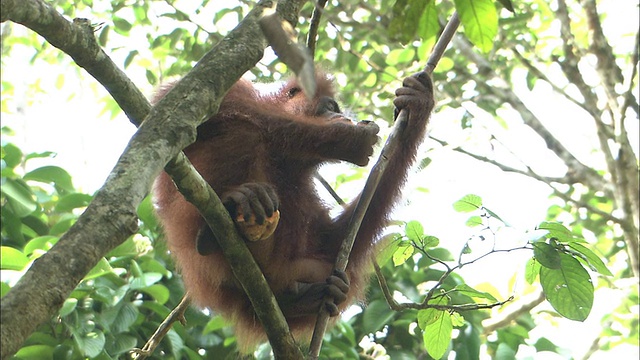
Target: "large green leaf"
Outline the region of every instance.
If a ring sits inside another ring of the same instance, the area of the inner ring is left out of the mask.
[[[589,249],[576,242],[572,242],[568,244],[570,248],[580,254],[580,258],[587,262],[590,267],[595,271],[606,276],[613,276],[613,275],[600,258],[593,252]]]
[[[34,200],[34,196],[30,188],[24,184],[21,180],[6,179],[0,188],[3,195],[7,196],[7,209],[3,208],[3,211],[8,210],[12,211],[17,217],[23,217],[34,211],[37,207],[36,201]]]
[[[395,314],[383,300],[374,300],[364,309],[363,314],[363,327],[362,331],[365,333],[374,333],[379,330],[392,319]]]
[[[482,207],[482,199],[480,196],[469,194],[452,204],[455,211],[464,213],[474,211]]]
[[[549,231],[547,237],[556,239],[560,242],[568,242],[577,241],[570,230],[560,223],[556,222],[542,222],[537,228]]]
[[[451,315],[445,311],[441,311],[441,316],[434,322],[426,326],[423,333],[423,339],[425,347],[431,356],[436,359],[442,358],[448,348],[451,338],[453,327],[451,320]]]
[[[455,5],[462,25],[467,38],[483,52],[488,53],[493,47],[495,38],[498,32],[498,15],[493,0],[454,0]]]
[[[397,39],[403,43],[408,43],[415,37],[421,24],[421,19],[424,13],[428,3],[431,3],[435,0],[397,0],[392,9],[392,17],[388,27],[390,37]]]
[[[544,293],[548,301],[559,314],[571,320],[584,321],[590,313],[593,304],[594,294],[594,287],[588,273],[583,267],[578,260],[569,255],[560,253],[560,267],[555,269],[542,266],[540,270],[540,282],[543,288]]]
[[[534,254],[535,258],[542,266],[553,269],[557,269],[561,267],[560,253],[557,249],[550,245],[544,242],[533,242]]]
[[[67,191],[71,192],[75,190],[74,189],[71,177],[67,171],[57,166],[43,166],[25,174],[24,179],[29,180],[37,181],[45,183],[53,183],[58,191]]]
[[[460,284],[455,287],[454,290],[460,293],[473,298],[480,298],[487,299],[492,302],[497,302],[497,299],[491,294],[487,292],[482,292],[475,289],[471,287],[466,284]]]
[[[2,246],[0,251],[1,261],[1,268],[11,270],[21,270],[25,267],[29,260],[21,251],[11,247]]]

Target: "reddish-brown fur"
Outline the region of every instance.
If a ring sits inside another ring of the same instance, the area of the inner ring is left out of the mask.
[[[241,80],[233,86],[222,102],[219,112],[199,128],[197,141],[185,149],[186,154],[204,178],[218,194],[223,194],[236,186],[250,182],[270,183],[275,189],[280,202],[281,220],[273,236],[263,241],[249,242],[248,246],[277,297],[288,294],[300,283],[324,283],[329,276],[355,204],[350,203],[336,219],[329,217],[329,209],[317,195],[312,176],[320,164],[341,160],[363,165],[369,161],[378,128],[372,124],[350,124],[345,120],[314,116],[320,97],[334,97],[332,82],[325,76],[319,76],[317,95],[311,102],[300,92],[290,90],[298,87],[294,80],[287,82],[279,91],[265,95],[259,93],[249,81]],[[234,324],[240,348],[247,349],[266,338],[245,294],[232,274],[220,251],[204,256],[196,250],[196,236],[206,224],[195,208],[179,194],[168,176],[164,173],[157,178],[154,187],[155,200],[170,249],[182,273],[185,285],[195,304],[219,312]],[[346,301],[338,305],[340,312],[355,301],[363,299],[371,268],[370,261],[376,238],[385,225],[389,212],[397,199],[424,132],[433,104],[432,86],[427,74],[421,73],[405,80],[404,86],[397,91],[396,106],[409,110],[409,126],[403,133],[402,145],[395,157],[391,158],[357,236],[346,272],[351,282]],[[307,336],[313,328],[318,308],[308,309],[306,297],[297,301],[280,304],[296,337]]]

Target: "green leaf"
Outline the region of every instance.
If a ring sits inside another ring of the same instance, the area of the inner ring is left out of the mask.
[[[113,22],[115,29],[116,32],[123,35],[127,35],[130,30],[132,29],[132,25],[126,20],[122,18],[118,17],[113,17]]]
[[[549,232],[547,236],[549,238],[556,238],[560,242],[571,242],[576,240],[570,230],[560,223],[554,222],[542,222],[537,228],[539,229],[548,230]]]
[[[155,72],[154,72],[150,70],[146,70],[145,74],[148,82],[149,82],[149,84],[153,85],[157,84],[158,80],[157,76],[156,76]]]
[[[7,237],[8,240],[17,245],[25,243],[25,238],[23,232],[23,223],[22,219],[9,209],[9,204],[2,208],[2,227],[3,235]]]
[[[134,324],[137,318],[139,313],[138,308],[129,302],[122,302],[122,305],[120,306],[113,307],[107,310],[104,315],[110,318],[111,322],[111,331],[116,334],[122,333],[128,331],[130,327]],[[113,311],[109,312],[110,309],[114,309]]]
[[[438,20],[438,10],[435,5],[435,1],[426,1],[424,9],[418,25],[418,35],[422,41],[422,43],[429,43],[431,48],[435,42],[435,38],[440,30],[440,26]]]
[[[498,0],[506,9],[513,13],[515,13],[515,11],[511,0]]]
[[[483,222],[481,217],[479,216],[471,216],[467,221],[465,225],[469,227],[474,227],[476,226],[483,225]]]
[[[144,272],[151,273],[158,273],[163,275],[164,277],[171,278],[172,274],[171,270],[166,268],[166,263],[161,263],[158,259],[149,257],[143,257],[140,262],[140,268],[144,270]],[[134,237],[138,237],[135,234]]]
[[[454,0],[455,6],[465,33],[468,39],[483,52],[487,53],[493,48],[494,40],[498,32],[498,13],[492,0]]]
[[[480,196],[469,194],[452,204],[455,211],[465,213],[477,210],[482,207],[482,199]]]
[[[482,298],[490,300],[492,302],[497,302],[497,300],[494,296],[487,292],[482,292],[475,289],[465,284],[461,284],[456,286],[453,290],[473,298]]]
[[[496,350],[495,359],[498,360],[509,360],[516,359],[516,351],[509,346],[509,344],[505,343],[499,343],[497,348]]]
[[[380,250],[376,257],[376,260],[381,267],[385,265],[388,261],[392,259],[396,251],[397,251],[401,242],[396,240],[403,237],[398,233],[392,233],[386,235],[381,239],[381,243]]]
[[[23,155],[22,151],[15,145],[11,143],[2,146],[2,158],[5,162],[7,167],[13,169],[21,163]]]
[[[420,20],[424,12],[428,2],[432,2],[435,0],[397,0],[393,6],[391,13],[392,17],[388,27],[389,36],[403,43],[407,43],[414,39],[419,28],[420,24]]]
[[[149,272],[150,273],[145,273],[140,277],[135,277],[131,282],[131,289],[142,289],[150,286],[156,283],[162,279],[162,274]]]
[[[175,358],[180,358],[179,353],[180,355],[180,351],[184,348],[184,342],[183,340],[177,332],[173,328],[167,333],[166,338],[169,342],[171,346],[172,352],[175,356]]]
[[[30,255],[36,251],[39,250],[43,252],[50,250],[53,245],[60,239],[55,236],[42,236],[34,238],[27,243],[24,248],[23,251],[25,255]]]
[[[71,177],[67,171],[57,166],[45,166],[36,169],[24,175],[24,179],[29,180],[36,181],[49,184],[53,183],[56,187],[56,190],[68,191],[70,192],[74,191]]]
[[[82,336],[74,334],[74,338],[76,342],[78,347],[85,356],[91,357],[95,357],[101,353],[104,347],[105,343],[105,338],[104,334],[100,331],[94,331]]]
[[[423,340],[425,347],[430,355],[435,359],[439,359],[443,357],[450,343],[453,328],[450,313],[440,310],[441,314],[438,320],[425,327],[423,334]]]
[[[47,151],[43,151],[45,152],[31,153],[27,154],[25,157],[25,162],[31,159],[42,158],[51,158],[55,157],[56,153],[55,152]]]
[[[105,258],[101,258],[100,260],[91,270],[85,277],[83,280],[88,280],[97,278],[110,273],[114,270],[113,269],[109,263]]]
[[[166,286],[159,284],[155,284],[148,287],[142,288],[139,290],[149,295],[154,298],[157,302],[161,304],[165,304],[169,299],[170,293]]]
[[[53,359],[53,354],[54,348],[50,346],[44,345],[33,345],[27,346],[21,348],[14,356],[18,359],[25,360],[44,360]]]
[[[203,335],[205,335],[211,332],[219,330],[228,326],[229,326],[229,323],[221,316],[215,316],[206,324],[202,331]]]
[[[10,179],[6,179],[0,188],[0,190],[7,198],[6,208],[3,207],[3,211],[8,210],[12,212],[18,217],[23,217],[33,212],[37,208],[37,204],[34,198],[34,196],[30,188],[20,180]]]
[[[73,194],[66,195],[60,198],[55,207],[56,211],[61,212],[70,212],[74,209],[79,208],[83,208],[89,205],[93,198],[91,195],[79,193],[71,193]]]
[[[594,295],[594,287],[588,273],[582,266],[579,261],[567,254],[560,254],[561,264],[560,268],[554,269],[543,267],[540,270],[540,282],[547,299],[556,311],[561,315],[571,320],[584,321],[588,316],[592,308]]]
[[[111,26],[107,25],[105,25],[101,30],[99,35],[98,38],[98,43],[99,43],[101,47],[106,47],[108,43]]]
[[[5,296],[9,291],[11,288],[8,284],[4,282],[0,282],[0,298]]]
[[[541,337],[536,341],[535,345],[534,345],[537,352],[547,351],[551,352],[558,353],[561,348],[556,345],[551,341],[545,337]]]
[[[453,312],[451,313],[450,313],[452,324],[455,327],[462,327],[466,322],[463,316],[461,315],[457,312]]]
[[[394,66],[398,64],[404,64],[414,59],[415,53],[415,49],[411,47],[406,48],[400,48],[391,50],[386,57],[386,61],[387,65]]]
[[[409,221],[405,226],[405,232],[408,238],[414,241],[414,242],[419,243],[421,239],[424,235],[424,229],[421,223],[417,221]]]
[[[136,346],[137,342],[137,338],[128,334],[121,334],[116,334],[114,342],[110,343],[108,350],[110,355],[119,355],[129,351]]]
[[[438,246],[440,242],[440,241],[437,237],[433,236],[424,236],[426,237],[422,238],[421,243],[422,247],[427,248],[433,248]]]
[[[550,245],[544,242],[536,242],[532,244],[534,248],[534,255],[536,259],[542,266],[553,269],[557,269],[561,267],[560,260],[560,253],[557,249]]]
[[[364,309],[362,319],[363,333],[374,333],[380,330],[393,318],[395,314],[384,300],[374,300]]]
[[[442,314],[442,311],[431,308],[426,309],[418,310],[417,316],[418,324],[421,329],[425,329],[429,325],[437,321]]]
[[[415,249],[412,245],[402,245],[397,247],[399,248],[394,252],[393,257],[393,262],[395,266],[398,266],[404,264],[409,258],[413,256]]]
[[[3,246],[0,249],[1,268],[9,270],[16,270],[18,271],[23,270],[25,266],[29,263],[29,260],[25,254],[19,250],[11,247]]]
[[[540,269],[541,265],[540,264],[536,259],[534,256],[527,261],[525,268],[525,280],[526,280],[528,284],[533,284],[535,281],[539,274]]]
[[[124,63],[124,67],[125,69],[128,68],[128,67],[134,59],[139,53],[138,50],[134,50],[130,52],[129,53],[125,59]]]
[[[484,210],[492,217],[500,221],[506,225],[510,225],[506,222],[499,216],[494,212],[491,210],[485,207],[484,206]]]
[[[613,276],[613,275],[600,258],[593,252],[589,249],[576,242],[572,242],[568,244],[570,248],[574,250],[585,257],[581,259],[586,261],[593,269],[595,271],[606,276]]]
[[[112,250],[107,254],[107,258],[116,257],[134,256],[138,254],[138,250],[133,236],[130,236],[127,240]]]
[[[66,299],[58,313],[61,317],[65,316],[69,314],[76,309],[78,303],[78,299],[74,298],[70,298]]]

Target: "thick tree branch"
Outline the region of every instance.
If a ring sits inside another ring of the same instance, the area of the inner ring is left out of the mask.
[[[35,327],[56,313],[70,293],[102,256],[121,243],[136,230],[136,207],[148,192],[150,184],[167,161],[175,154],[195,140],[195,128],[216,110],[222,97],[238,78],[260,60],[266,43],[256,22],[263,8],[270,5],[271,1],[262,1],[247,17],[244,21],[198,63],[194,69],[147,115],[149,105],[130,82],[113,84],[104,79],[110,73],[94,69],[102,69],[103,61],[111,62],[102,51],[94,51],[95,57],[86,59],[80,55],[85,49],[76,45],[90,43],[88,36],[73,46],[64,43],[66,37],[74,39],[87,30],[88,21],[75,21],[85,27],[79,31],[51,8],[37,0],[24,1],[2,0],[2,20],[15,20],[30,28],[34,28],[64,51],[70,51],[87,70],[106,86],[120,86],[131,89],[136,103],[130,107],[137,110],[127,114],[137,123],[146,116],[146,120],[131,141],[105,184],[97,193],[94,200],[74,225],[49,252],[36,261],[30,269],[2,301],[2,359],[14,353]],[[289,333],[289,339],[272,342],[276,356],[284,358],[297,358],[301,356]],[[293,22],[303,1],[280,2],[281,16]],[[257,293],[257,312],[274,304],[271,291]],[[196,178],[195,184],[208,186],[196,173],[183,166],[176,168],[169,166],[168,171]],[[280,335],[286,324],[280,312],[281,322],[273,321]],[[235,249],[231,254],[240,258],[249,252]],[[58,274],[57,281],[51,281],[51,273]],[[95,49],[97,44],[89,44],[89,49]],[[210,190],[208,196],[215,198],[215,194]],[[117,68],[112,64],[108,64],[112,71]],[[207,207],[205,216],[211,214]],[[58,25],[65,30],[59,32]],[[268,335],[274,333],[267,328]]]
[[[624,119],[627,109],[630,108],[635,112],[637,117],[640,115],[640,105],[635,95],[636,89],[636,83],[635,81],[638,74],[639,50],[640,44],[640,31],[636,33],[635,39],[635,46],[631,58],[631,67],[629,75],[626,78],[626,91],[624,95],[625,100],[620,110],[620,117]]]
[[[614,112],[619,112],[618,97],[615,87],[617,83],[622,83],[624,80],[621,69],[617,65],[614,53],[604,34],[601,24],[600,18],[598,14],[595,0],[583,0],[582,3],[587,16],[588,23],[592,41],[590,45],[589,51],[595,55],[597,59],[596,68],[598,72],[608,100],[609,105]]]
[[[603,86],[611,118],[610,124],[606,122],[603,117],[604,112],[598,108],[599,101],[597,95],[582,77],[578,64],[580,60],[571,29],[571,21],[565,0],[558,0],[558,11],[556,12],[561,24],[560,31],[564,52],[564,59],[559,62],[561,68],[571,83],[576,86],[584,98],[583,107],[587,108],[594,119],[600,146],[614,185],[614,198],[617,205],[624,213],[622,226],[627,244],[627,251],[633,271],[636,276],[640,275],[639,245],[638,241],[639,202],[637,194],[639,183],[639,176],[638,160],[629,141],[624,122],[624,114],[619,119],[620,109],[615,86],[624,80],[620,69],[615,63],[615,56],[603,33],[595,1],[591,0],[582,1],[586,13],[591,34],[591,50],[598,60],[596,67],[600,77],[600,82]],[[611,146],[613,139],[619,148],[615,151]],[[626,102],[623,97],[622,103]]]
[[[640,275],[640,268],[638,236],[639,209],[640,205],[638,197],[639,179],[638,161],[629,140],[624,121],[627,107],[633,97],[632,92],[628,92],[618,95],[615,88],[618,84],[622,85],[624,81],[622,71],[617,65],[613,51],[604,34],[599,17],[595,0],[583,0],[582,2],[587,16],[591,37],[590,51],[596,56],[597,60],[596,68],[598,72],[606,94],[610,113],[614,121],[614,128],[618,130],[613,137],[620,148],[610,171],[615,174],[618,204],[624,212],[627,223],[623,225],[631,264],[636,276]],[[632,62],[633,69],[631,76],[635,75],[637,60]],[[637,59],[637,42],[635,55]],[[633,84],[633,77],[629,82]]]

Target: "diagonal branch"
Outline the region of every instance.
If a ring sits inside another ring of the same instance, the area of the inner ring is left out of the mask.
[[[408,112],[402,109],[396,118],[394,127],[368,177],[350,221],[346,236],[341,245],[335,264],[333,269],[344,271],[347,265],[349,256],[359,229],[377,187],[384,173],[390,158],[393,158],[400,145],[403,131],[407,130]],[[427,61],[424,71],[431,74],[455,33],[460,23],[457,13],[454,13],[449,21],[435,46],[431,55]],[[318,359],[323,337],[327,326],[329,316],[326,306],[322,306],[319,313],[310,346],[310,359]],[[325,302],[331,300],[325,298]]]
[[[483,321],[483,334],[488,335],[494,331],[507,326],[524,314],[529,314],[531,310],[544,301],[545,297],[544,293],[541,290],[536,296],[526,299],[522,299],[506,307],[505,310],[497,315]]]

